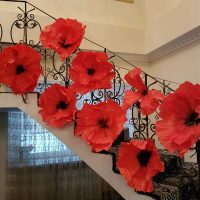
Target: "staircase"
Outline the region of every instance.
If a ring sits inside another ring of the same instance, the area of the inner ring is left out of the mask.
[[[10,109],[17,108],[28,114],[30,116],[52,133],[65,144],[68,146],[98,174],[106,181],[117,191],[118,191],[121,196],[127,200],[147,200],[152,198],[141,195],[137,193],[131,188],[127,186],[125,181],[124,181],[123,177],[117,174],[112,172],[112,161],[111,156],[100,154],[91,153],[89,146],[83,142],[80,138],[74,136],[74,126],[68,126],[60,129],[50,127],[43,123],[39,114],[38,113],[38,95],[35,93],[28,93],[27,104],[23,103],[21,96],[18,96],[11,93],[0,93],[0,109]]]
[[[60,140],[69,147],[90,167],[100,176],[112,186],[121,196],[127,200],[147,200],[152,198],[140,195],[127,185],[122,176],[113,172],[112,169],[112,157],[108,155],[91,153],[89,146],[83,142],[80,138],[74,136],[74,126],[67,126],[59,129],[48,126],[42,121],[41,117],[38,113],[38,93],[31,93],[27,94],[27,103],[24,103],[21,96],[12,93],[6,92],[0,92],[0,112],[9,109],[18,109],[26,113],[52,133]],[[10,28],[5,28],[0,20],[0,52],[5,46],[17,43],[22,40],[24,43],[32,45],[35,48],[40,51],[43,56],[43,69],[44,75],[41,79],[41,85],[39,82],[38,87],[39,89],[44,87],[47,80],[52,79],[49,75],[47,69],[47,61],[53,58],[53,62],[55,61],[55,54],[43,50],[37,41],[41,30],[41,26],[39,22],[35,18],[33,11],[41,12],[41,13],[46,15],[49,19],[54,20],[55,18],[31,4],[25,1],[18,2],[14,1],[5,2],[1,1],[9,7],[11,4],[16,6],[16,10],[14,12],[10,12],[11,16],[10,19],[16,18],[10,24]],[[64,76],[60,72],[61,82],[65,82],[66,80]],[[54,75],[56,72],[55,63],[53,63],[54,70]],[[31,29],[32,33],[27,34]],[[4,10],[2,15],[5,16]],[[19,30],[22,30],[22,32],[18,33]],[[113,56],[112,52],[109,53]],[[58,66],[61,67],[62,63]],[[66,72],[64,70],[63,74]]]

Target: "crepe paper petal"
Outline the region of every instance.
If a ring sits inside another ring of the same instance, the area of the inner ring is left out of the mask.
[[[141,71],[141,69],[139,68],[134,68],[134,69],[130,71],[125,75],[124,79],[134,88],[141,92],[144,90],[148,90],[147,89],[146,85],[145,85],[140,77]]]
[[[72,89],[68,88],[65,87],[58,84],[55,84],[50,87],[46,89],[44,93],[40,96],[39,101],[39,106],[40,108],[39,113],[41,114],[43,121],[47,123],[49,125],[55,127],[61,127],[68,123],[72,122],[74,120],[76,111],[76,96]]]
[[[125,179],[130,187],[132,187],[137,191],[148,192],[152,192],[153,190],[152,179],[157,173],[165,171],[164,170],[164,163],[161,161],[160,156],[155,146],[151,139],[147,139],[146,141],[140,140],[132,140],[129,142],[122,142],[119,147],[118,154],[117,166],[121,174]]]
[[[125,92],[125,96],[124,96],[122,105],[123,109],[127,110],[129,108],[134,104],[136,103],[141,99],[142,95],[138,92],[134,92],[130,90],[126,91]]]
[[[45,27],[40,36],[40,41],[45,48],[49,48],[53,50],[59,54],[62,61],[71,55],[71,54],[75,52],[76,50],[80,45],[84,36],[86,26],[83,26],[81,23],[74,19],[67,19],[59,18],[53,23]]]
[[[92,147],[92,151],[99,152],[103,150],[109,150],[111,147],[113,143],[117,138],[123,129],[123,126],[126,120],[126,114],[123,110],[117,103],[110,99],[106,102],[102,102],[98,104],[94,105],[84,104],[83,109],[79,111],[78,110],[77,116],[75,134],[77,136],[81,136],[83,140],[84,140]]]
[[[141,100],[140,107],[141,105],[141,111],[143,115],[149,115],[156,111],[160,104],[160,101],[164,99],[165,95],[160,92],[156,90],[152,89],[154,90],[149,90],[147,94],[148,95],[143,96]]]
[[[16,44],[18,45],[11,46],[3,49],[3,50],[0,54],[0,82],[9,86],[15,94],[23,94],[28,92],[32,92],[36,86],[38,80],[40,75],[42,72],[40,62],[40,54],[38,53],[32,48],[26,45]]]
[[[179,156],[183,156],[190,148],[190,147],[196,143],[200,136],[200,108],[199,110],[200,103],[198,99],[200,99],[200,85],[194,85],[190,82],[186,82],[181,84],[179,88],[172,94],[168,95],[163,101],[160,107],[160,111],[159,116],[161,119],[156,122],[156,133],[160,141],[164,146],[167,149],[171,152],[175,152],[179,154]]]

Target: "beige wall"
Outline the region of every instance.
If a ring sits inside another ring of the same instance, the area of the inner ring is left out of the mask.
[[[145,54],[161,46],[200,25],[200,0],[135,0],[135,4],[129,4],[117,1],[109,0],[79,0],[69,1],[59,0],[55,2],[54,0],[31,0],[29,1],[53,16],[57,17],[66,17],[75,18],[87,25],[86,36],[96,42],[114,51],[119,52],[135,53],[140,54]],[[4,32],[3,42],[9,40],[9,36],[10,26],[13,24],[9,21],[12,19],[12,23],[16,19],[17,11],[17,6],[19,5],[23,8],[24,4],[20,3],[0,2],[0,22],[7,31]],[[42,27],[54,21],[40,12],[34,11],[36,20],[40,21]],[[85,49],[97,49],[97,47],[84,41],[81,47]],[[39,34],[37,29],[36,31],[31,31],[30,35],[30,39],[37,40]],[[18,30],[14,32],[16,39],[20,33]],[[28,10],[32,7],[28,6]]]
[[[118,70],[119,71],[122,78],[124,78],[124,77],[128,71],[133,69],[133,67],[122,60],[118,59],[114,60],[115,65],[116,65],[121,67],[123,67]],[[142,69],[142,70],[147,73],[151,72],[148,70],[150,70],[149,66],[149,62],[145,61],[139,61],[129,60],[129,62],[133,64],[133,65],[138,67]]]
[[[166,0],[146,0],[146,5],[145,3],[146,9],[146,25],[150,25],[160,18],[161,17],[168,11],[172,9],[183,0]]]
[[[155,61],[150,64],[150,71],[152,75],[158,76],[162,78],[170,80],[181,83],[187,80],[192,82],[195,83],[200,83],[200,41],[198,41],[188,46],[167,55]]]
[[[187,32],[200,25],[200,0],[146,0],[146,16],[145,39],[146,43],[145,52],[149,52],[157,48],[178,37]]]
[[[100,0],[102,1],[94,0],[80,0],[68,1],[58,0],[55,4],[55,0],[42,0],[44,1],[36,0],[30,0],[31,3],[37,6],[45,11],[55,17],[74,18],[78,19],[83,23],[87,25],[86,32],[86,37],[87,37],[104,46],[114,51],[119,52],[142,53],[144,50],[144,23],[145,21],[144,16],[145,0],[136,0],[134,4],[128,4],[111,0]],[[9,31],[11,26],[15,19],[18,11],[17,6],[20,5],[23,9],[24,5],[18,2],[19,3],[0,2],[0,22],[6,30],[4,34],[3,41],[10,41],[9,36]],[[43,27],[53,21],[40,12],[34,12],[32,13],[36,13],[35,19],[41,22],[41,26]],[[81,48],[90,49],[96,49],[97,47],[90,44],[84,41]],[[31,31],[30,35],[31,39],[37,40],[39,34],[36,29],[36,32]],[[20,33],[18,29],[15,33],[16,39]],[[28,9],[33,7],[28,6]]]
[[[60,16],[64,17],[77,18],[78,20],[98,23],[103,24],[120,25],[120,26],[136,28],[144,28],[144,10],[145,0],[135,0],[135,4],[127,4],[111,0],[75,0],[71,1],[59,0],[55,3],[55,0],[29,0],[29,2],[39,7],[40,8],[45,10],[52,15],[56,17],[60,17]]]

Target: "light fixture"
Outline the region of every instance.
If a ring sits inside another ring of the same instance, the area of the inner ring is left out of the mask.
[[[134,0],[116,0],[114,1],[119,1],[129,3],[134,3]]]

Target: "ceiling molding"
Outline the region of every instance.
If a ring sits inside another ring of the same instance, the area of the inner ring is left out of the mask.
[[[115,55],[116,53],[119,57],[116,56],[112,59],[115,61],[119,61],[120,59],[120,57],[121,57],[126,60],[129,61],[137,61],[148,62],[150,61],[148,55],[142,54],[127,53],[123,53],[115,52]]]
[[[148,55],[150,61],[154,61],[155,60],[172,52],[178,51],[177,50],[197,41],[200,40],[200,26],[198,26],[198,27],[184,34],[169,42],[162,46],[147,54],[147,57]]]
[[[125,59],[129,61],[138,61],[151,62],[170,53],[174,52],[193,43],[200,40],[200,25],[192,30],[182,35],[171,41],[147,54],[143,54],[125,53],[116,53],[116,54]],[[117,58],[115,59],[119,59],[121,58]]]

